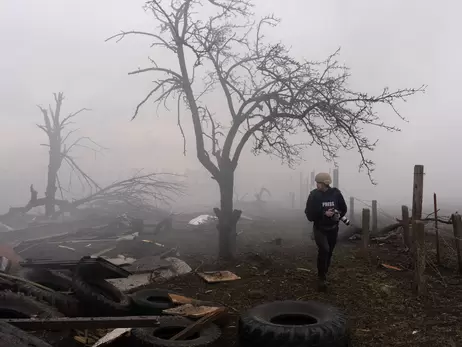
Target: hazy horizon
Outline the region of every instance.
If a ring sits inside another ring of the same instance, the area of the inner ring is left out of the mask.
[[[29,200],[29,185],[33,184],[42,196],[46,182],[47,149],[39,144],[46,142],[45,134],[35,125],[43,120],[37,105],[53,104],[53,92],[65,92],[63,111],[65,115],[84,107],[92,110],[79,117],[75,125],[82,136],[88,136],[109,150],[97,155],[82,149],[75,153],[80,165],[102,185],[127,175],[135,169],[160,170],[183,173],[187,170],[203,170],[196,157],[194,138],[187,115],[183,114],[187,140],[187,155],[183,156],[183,142],[174,113],[148,103],[136,120],[130,121],[136,106],[147,94],[152,85],[152,75],[128,76],[129,72],[149,65],[148,55],[155,56],[156,52],[145,39],[137,37],[128,38],[119,43],[105,42],[106,38],[123,30],[154,30],[155,24],[152,17],[142,10],[143,1],[101,0],[97,2],[86,0],[76,2],[57,0],[25,1],[3,0],[0,4],[0,41],[2,52],[1,64],[0,157],[2,161],[0,187],[0,212],[6,212],[9,206],[22,206]],[[462,52],[455,43],[461,24],[455,19],[462,5],[451,3],[437,10],[427,2],[408,1],[404,3],[396,0],[384,3],[356,0],[345,3],[340,0],[322,1],[291,0],[290,4],[270,1],[255,0],[257,15],[273,13],[283,21],[278,28],[267,31],[266,36],[291,46],[293,56],[299,59],[322,60],[341,46],[340,60],[351,68],[350,87],[356,90],[377,94],[385,85],[393,89],[428,85],[426,93],[409,98],[408,103],[398,103],[397,107],[409,122],[404,122],[387,110],[379,109],[382,119],[401,128],[403,132],[391,133],[380,130],[368,131],[371,139],[379,139],[378,149],[368,156],[376,162],[376,171],[372,174],[379,184],[373,187],[365,172],[358,173],[359,155],[355,152],[339,152],[340,187],[346,196],[352,195],[365,200],[377,199],[383,206],[398,206],[411,200],[414,164],[425,165],[424,205],[431,204],[434,191],[443,203],[459,205],[458,191],[462,191],[462,182],[456,180],[458,163],[453,160],[456,154],[449,142],[456,140],[461,110],[457,92],[452,85],[461,68],[453,63]],[[325,161],[319,148],[311,147],[304,152],[304,161],[292,170],[281,164],[278,159],[262,155],[254,158],[247,145],[237,170],[239,194],[248,193],[250,197],[263,186],[275,192],[273,200],[285,200],[290,191],[298,191],[300,170],[307,176],[312,171],[329,171],[334,165]],[[210,101],[216,112],[220,112],[222,100]],[[174,64],[165,57],[156,55],[157,63]],[[217,192],[216,182],[210,179],[211,192]],[[219,199],[217,194],[215,200],[202,202],[210,205]]]

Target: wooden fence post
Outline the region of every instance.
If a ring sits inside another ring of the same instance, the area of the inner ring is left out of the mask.
[[[362,245],[364,256],[368,256],[369,241],[370,235],[370,210],[366,208],[365,207],[362,211],[362,233],[361,237],[362,241]]]
[[[421,220],[422,216],[423,202],[423,189],[424,165],[415,165],[414,168],[413,194],[412,207],[412,226],[411,230],[412,234],[412,245],[411,252],[414,252],[416,243],[414,229],[414,222]]]
[[[425,270],[426,266],[425,247],[425,234],[424,225],[422,221],[415,221],[413,224],[414,241],[415,245],[414,260],[414,279],[413,288],[416,295],[422,295],[426,293],[426,287]]]
[[[456,213],[452,215],[452,219],[454,235],[456,249],[458,260],[458,270],[461,275],[462,273],[462,221],[461,216],[457,213]]]
[[[434,195],[434,215],[435,221],[434,226],[435,224],[436,252],[437,264],[440,265],[441,263],[439,235],[438,222],[438,215],[437,200],[437,196],[435,192]]]
[[[301,210],[303,207],[303,172],[300,172],[299,183],[299,206]]]
[[[423,188],[424,166],[422,165],[414,165],[414,177],[413,194],[412,213],[412,217],[413,221],[421,220],[422,216],[423,194]]]
[[[372,226],[371,230],[373,235],[376,235],[378,231],[378,211],[377,200],[372,200]]]
[[[333,171],[333,187],[338,188],[339,188],[339,170],[338,168],[334,168]]]
[[[411,244],[410,229],[409,210],[407,206],[403,205],[402,208],[402,220],[403,234],[404,242],[405,246],[409,249],[411,249]]]
[[[354,201],[354,197],[350,197],[349,211],[350,219],[349,217],[351,224],[355,225],[354,224],[355,222],[355,218]]]

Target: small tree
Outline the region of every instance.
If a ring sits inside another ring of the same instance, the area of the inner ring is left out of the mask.
[[[270,15],[255,23],[251,12],[252,5],[250,0],[153,0],[146,3],[145,10],[151,13],[159,25],[157,32],[127,31],[107,39],[121,39],[128,35],[140,35],[150,38],[153,46],[173,53],[178,63],[178,70],[159,65],[150,58],[152,66],[129,73],[134,74],[149,72],[159,75],[154,87],[138,105],[133,118],[137,116],[140,107],[152,98],[159,104],[176,97],[178,108],[178,124],[184,137],[180,119],[181,104],[184,103],[192,119],[198,159],[218,183],[220,189],[221,207],[214,210],[218,217],[219,243],[219,252],[222,257],[232,257],[235,253],[236,227],[241,211],[233,210],[233,195],[234,175],[244,146],[253,138],[253,152],[276,155],[290,165],[299,157],[302,147],[317,144],[329,160],[335,159],[339,148],[358,149],[360,156],[360,167],[366,169],[370,177],[374,163],[366,157],[367,151],[373,150],[375,143],[370,141],[362,132],[364,125],[376,126],[389,131],[398,131],[396,127],[384,124],[372,108],[376,104],[387,104],[401,117],[394,107],[394,102],[415,94],[425,88],[390,91],[386,87],[380,95],[373,96],[349,89],[347,82],[349,75],[348,69],[335,60],[337,52],[321,62],[299,61],[291,56],[288,49],[281,43],[267,43],[263,35],[264,26],[277,26],[278,20]],[[205,95],[216,87],[220,88],[228,109],[215,116],[205,102]],[[290,142],[291,135],[304,132],[308,139],[303,145]],[[199,13],[214,13],[207,20]],[[229,117],[226,125],[223,113]]]

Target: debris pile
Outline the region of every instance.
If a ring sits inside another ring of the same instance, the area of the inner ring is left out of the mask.
[[[28,260],[21,263],[20,276],[11,275],[4,271],[0,273],[0,334],[16,334],[28,346],[60,346],[68,343],[72,339],[86,346],[97,346],[108,345],[118,339],[130,339],[137,342],[155,346],[164,346],[167,341],[184,340],[197,335],[211,343],[221,337],[221,329],[212,322],[226,314],[226,309],[212,303],[206,303],[174,293],[158,289],[138,289],[144,284],[141,280],[136,287],[126,284],[138,282],[132,278],[149,273],[151,277],[163,276],[167,277],[189,272],[191,268],[179,259],[172,257],[152,257],[128,262],[125,268],[103,258],[87,256],[77,261],[54,261]]]

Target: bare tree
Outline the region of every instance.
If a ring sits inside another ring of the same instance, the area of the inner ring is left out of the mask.
[[[70,167],[71,173],[75,173],[81,182],[86,184],[91,188],[100,188],[95,181],[82,170],[71,155],[72,150],[77,147],[85,147],[94,150],[100,150],[102,147],[98,145],[88,137],[79,137],[72,141],[71,136],[75,133],[77,129],[68,129],[75,117],[88,109],[83,108],[66,116],[62,117],[62,106],[64,98],[64,93],[54,94],[55,106],[53,110],[50,104],[48,109],[38,106],[43,115],[43,124],[36,125],[47,134],[48,139],[48,143],[42,145],[49,148],[49,159],[47,181],[45,196],[45,214],[50,217],[55,211],[56,193],[59,187],[61,194],[63,198],[63,188],[60,183],[59,174],[63,161]],[[33,189],[31,185],[31,194]],[[31,201],[34,200],[31,195]]]
[[[263,34],[263,28],[277,26],[278,20],[271,15],[255,22],[250,0],[154,0],[146,2],[145,10],[152,14],[159,26],[156,32],[124,31],[108,39],[122,39],[128,35],[141,35],[151,40],[151,46],[163,49],[166,54],[173,54],[178,64],[178,69],[160,66],[150,57],[151,66],[134,71],[128,74],[154,73],[158,76],[153,88],[137,106],[133,118],[137,116],[141,106],[151,99],[162,105],[169,99],[177,99],[178,123],[184,140],[185,134],[181,125],[180,111],[183,103],[193,122],[198,160],[212,175],[219,185],[222,205],[215,209],[219,222],[219,252],[222,257],[232,257],[235,253],[236,225],[242,211],[233,210],[233,196],[234,174],[244,146],[253,139],[253,153],[265,153],[274,155],[291,165],[298,159],[303,148],[312,145],[318,145],[328,160],[335,160],[339,148],[356,149],[360,156],[360,168],[365,168],[370,176],[374,163],[365,155],[376,146],[363,132],[363,126],[374,126],[390,131],[399,131],[396,127],[382,123],[374,108],[375,103],[388,105],[402,119],[395,107],[395,102],[424,90],[424,87],[391,91],[387,88],[375,96],[349,89],[347,82],[349,75],[348,69],[336,61],[337,52],[320,62],[297,60],[291,56],[289,50],[281,43],[268,43]],[[205,101],[208,93],[217,88],[221,89],[227,108],[228,121],[224,120],[223,114],[215,115]],[[291,143],[291,134],[306,133],[306,142],[301,144]],[[215,13],[205,19],[203,13]]]
[[[36,125],[47,134],[48,143],[42,145],[49,148],[49,159],[45,197],[39,198],[38,193],[31,184],[30,188],[30,200],[24,207],[12,207],[7,214],[0,217],[10,216],[19,213],[25,213],[38,206],[45,206],[45,214],[49,217],[55,217],[64,212],[71,212],[81,205],[97,201],[104,201],[108,202],[121,201],[134,207],[147,209],[157,202],[170,203],[175,195],[183,194],[184,188],[182,184],[173,180],[174,175],[163,173],[144,173],[140,171],[131,177],[116,181],[109,185],[104,187],[100,185],[78,165],[77,161],[71,155],[74,148],[81,147],[89,150],[98,151],[104,148],[96,143],[90,138],[82,136],[72,139],[72,135],[76,133],[77,129],[69,129],[75,118],[87,108],[81,109],[64,117],[62,115],[63,93],[54,93],[55,107],[48,106],[48,110],[38,105],[43,115],[44,123]],[[77,177],[83,188],[88,191],[83,198],[71,200],[65,199],[65,194],[70,192],[73,177]],[[63,163],[67,164],[70,170],[69,184],[67,188],[63,187],[59,177],[59,173]],[[59,188],[61,198],[57,200],[56,195]]]

